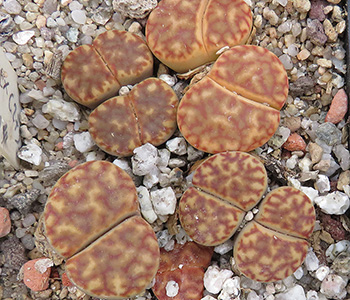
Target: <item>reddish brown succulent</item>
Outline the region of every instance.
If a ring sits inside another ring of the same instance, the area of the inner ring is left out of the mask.
[[[229,150],[250,151],[264,144],[275,132],[279,124],[280,118],[279,111],[284,104],[288,94],[288,78],[285,70],[279,59],[271,52],[261,47],[249,45],[232,47],[220,56],[209,73],[201,80],[190,88],[183,97],[179,105],[177,117],[179,129],[188,142],[197,149],[211,153],[216,153]]]
[[[204,270],[209,266],[213,252],[213,248],[201,246],[193,242],[189,242],[183,245],[179,244],[175,244],[174,249],[168,252],[163,247],[160,251],[160,263],[158,271],[155,278],[155,283],[152,289],[159,300],[198,300],[202,298],[203,290],[204,289],[203,282]],[[166,295],[166,286],[169,281],[175,281],[179,287],[178,293],[173,298]]]
[[[162,0],[149,16],[146,26],[146,32],[147,42],[154,55],[163,63],[178,72],[185,72],[201,65],[215,60],[218,56],[216,52],[226,46],[232,47],[233,46],[243,44],[248,40],[252,26],[252,14],[248,5],[242,0]]]
[[[245,214],[258,203],[267,187],[267,177],[263,164],[256,158],[246,153],[233,151],[216,154],[204,161],[195,171],[193,177],[193,186],[186,191],[180,201],[179,208],[179,215],[182,226],[192,239],[201,244],[211,246],[217,245],[229,239],[236,231],[242,223]],[[293,187],[282,187],[274,190],[268,194],[260,204],[259,211],[254,220],[248,223],[239,233],[235,240],[234,247],[234,256],[237,267],[243,274],[252,279],[265,282],[280,280],[292,274],[302,263],[306,255],[308,247],[308,239],[312,233],[315,221],[315,211],[310,199],[303,193]]]
[[[57,253],[66,259],[66,271],[70,281],[89,295],[101,298],[116,299],[131,297],[142,292],[147,286],[155,275],[158,268],[159,258],[159,249],[156,237],[150,225],[140,217],[137,199],[136,189],[130,177],[122,170],[110,162],[102,161],[92,161],[77,166],[61,177],[52,189],[44,211],[44,223],[46,235],[51,245]]]
[[[72,99],[81,104],[94,109],[98,104],[107,99],[116,95],[122,85],[133,84],[137,83],[151,76],[153,71],[153,57],[145,42],[141,38],[134,34],[125,31],[111,30],[98,35],[91,45],[83,45],[70,52],[64,61],[61,74],[62,83],[67,93]]]
[[[160,79],[154,78],[149,78],[140,83],[131,90],[127,95],[114,97],[106,101],[97,107],[89,116],[89,131],[96,144],[103,150],[111,155],[122,156],[126,156],[131,155],[134,149],[146,143],[150,143],[157,146],[169,139],[176,129],[176,112],[178,104],[177,96],[170,86]]]

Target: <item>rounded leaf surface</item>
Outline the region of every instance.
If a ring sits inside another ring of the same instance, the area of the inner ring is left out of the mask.
[[[116,95],[122,85],[134,84],[152,75],[153,69],[153,57],[145,42],[139,37],[134,34],[125,31],[111,30],[103,33],[96,37],[91,45],[83,45],[71,51],[63,62],[61,76],[63,86],[70,97],[77,102],[90,108],[94,108],[103,101]]]
[[[89,131],[96,144],[103,150],[112,155],[121,156],[126,156],[131,155],[134,149],[146,143],[150,143],[157,146],[163,143],[172,136],[176,128],[176,112],[178,104],[178,100],[174,91],[162,80],[155,78],[149,78],[136,85],[127,95],[115,97],[108,100],[97,107],[89,116]]]
[[[305,259],[308,248],[308,242],[305,240],[285,235],[269,229],[261,225],[256,222],[252,221],[244,227],[235,240],[234,251],[234,259],[239,270],[246,276],[253,280],[265,282],[271,282],[284,279],[295,272],[300,266]]]
[[[94,40],[92,45],[101,56],[114,76],[122,86],[125,85],[137,83],[151,76],[153,72],[153,57],[145,42],[138,36],[129,32],[116,30],[110,30],[101,34]]]
[[[91,45],[83,45],[70,52],[64,60],[61,71],[61,77],[63,86],[68,95],[74,100],[79,103],[90,108],[93,108],[103,101],[115,95],[121,87],[119,83],[109,70],[100,56]]]
[[[156,237],[150,225],[139,216],[134,216],[124,221],[94,242],[81,252],[68,259],[66,263],[66,268],[69,279],[82,290],[95,297],[107,299],[113,299],[128,298],[141,293],[153,279],[157,271],[159,263],[159,249]]]
[[[132,180],[127,173],[112,163],[105,161],[90,161],[77,166],[69,171],[59,179],[52,189],[45,207],[44,216],[44,222],[46,235],[50,243],[57,253],[66,258],[71,256],[85,247],[108,230],[129,216],[139,213],[136,189]]]
[[[233,150],[248,152],[262,145],[268,141],[278,128],[280,118],[280,114],[278,110],[240,96],[230,91],[207,76],[195,84],[186,92],[179,105],[177,116],[177,120],[180,131],[188,142],[194,147],[205,152],[216,153]]]
[[[288,95],[288,77],[283,65],[276,55],[262,47],[251,45],[240,45],[232,48],[224,52],[215,63],[208,76],[222,86],[239,95],[246,98],[272,107],[276,109],[280,110],[284,104]]]
[[[179,218],[183,228],[190,237],[196,242],[202,245],[209,246],[219,245],[231,237],[237,229],[243,219],[245,212],[216,197],[199,190],[193,187],[186,190],[181,199],[179,205]]]
[[[315,210],[309,198],[302,192],[292,187],[282,187],[275,189],[268,194],[261,203],[259,209],[259,213],[255,216],[255,221],[269,228],[289,235],[306,239],[309,238],[313,231],[316,219]]]
[[[212,156],[205,160],[195,171],[192,181],[193,185],[208,193],[217,197],[223,199],[245,211],[249,210],[255,206],[261,198],[267,187],[267,174],[263,164],[258,159],[251,155],[243,152],[224,152]]]
[[[148,19],[146,26],[146,34],[147,42],[151,50],[159,60],[177,72],[184,72],[214,60],[217,58],[216,52],[224,46],[232,46],[245,43],[249,36],[252,25],[252,14],[247,4],[242,0],[194,0],[190,1],[172,0],[163,0],[158,4],[157,8],[153,10]]]

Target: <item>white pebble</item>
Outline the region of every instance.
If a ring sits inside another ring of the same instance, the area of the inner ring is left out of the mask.
[[[33,143],[28,144],[28,145],[21,147],[18,153],[18,157],[23,160],[24,160],[30,163],[39,166],[42,160],[41,154],[42,156],[42,149],[37,145]]]
[[[169,297],[174,297],[178,294],[179,288],[179,287],[178,283],[172,280],[170,281],[168,281],[165,288],[166,290],[166,295]]]
[[[319,260],[315,254],[311,246],[308,250],[305,260],[305,265],[308,271],[314,271],[318,269],[319,265]]]
[[[81,25],[85,24],[86,20],[86,15],[85,11],[81,10],[74,10],[71,12],[71,16],[74,22],[76,22],[78,24],[83,24]]]
[[[155,166],[149,171],[150,172],[146,174],[143,179],[143,185],[147,187],[149,189],[156,185],[159,181],[160,174],[160,170]]]
[[[163,169],[167,167],[168,165],[171,153],[170,152],[168,149],[159,149],[158,151],[158,155],[157,166],[163,173]]]
[[[207,270],[204,275],[204,286],[208,292],[212,293],[213,294],[217,294],[221,291],[224,281],[229,278],[232,277],[233,273],[232,271],[228,270],[225,269],[221,270],[216,266],[209,266]]]
[[[151,191],[151,199],[154,209],[155,213],[161,215],[169,215],[174,213],[175,212],[176,204],[177,203],[175,194],[172,188],[170,187],[165,187],[167,188],[159,189],[160,190]]]
[[[39,129],[44,129],[49,126],[50,122],[41,114],[37,114],[32,120],[33,125]]]
[[[318,293],[317,292],[313,290],[309,290],[306,295],[307,300],[320,300],[318,296]]]
[[[176,81],[176,77],[174,76],[172,76],[168,74],[161,74],[159,77],[159,79],[163,80],[165,82],[170,86],[171,86],[171,87],[175,85]]]
[[[328,266],[322,266],[318,268],[315,273],[315,277],[320,281],[323,281],[329,273],[330,270]]]
[[[299,285],[295,285],[295,286],[282,293],[276,295],[275,299],[278,300],[297,300],[295,299],[302,300],[306,300],[305,292],[304,291],[303,287]]]
[[[319,195],[318,191],[313,188],[309,187],[302,187],[304,186],[300,187],[300,190],[306,194],[312,202],[313,204],[315,199],[315,198],[319,196]]]
[[[347,293],[345,288],[347,283],[343,278],[335,274],[330,274],[321,282],[320,292],[328,298],[337,299],[343,299],[345,298]]]
[[[36,33],[32,30],[27,30],[25,31],[20,31],[14,34],[13,35],[12,37],[15,42],[20,45],[25,45],[35,34]]]
[[[342,240],[334,244],[332,244],[327,248],[326,253],[325,252],[327,258],[332,261],[341,253],[344,252],[349,252],[350,254],[350,241],[346,240]]]
[[[42,110],[44,113],[48,113],[49,114],[55,118],[61,121],[65,121],[74,122],[79,120],[80,119],[80,115],[78,106],[74,103],[65,101],[62,99],[52,99],[47,102],[47,103],[43,105]]]
[[[169,151],[178,155],[183,155],[187,153],[187,144],[184,138],[180,137],[176,137],[166,142],[166,146]]]
[[[295,168],[299,160],[297,155],[293,154],[295,155],[293,155],[288,159],[287,159],[286,163],[286,167],[291,170]]]
[[[328,214],[342,215],[346,212],[350,205],[350,201],[348,196],[344,193],[337,191],[324,196],[320,196],[315,198],[315,203],[320,207],[322,211]]]
[[[84,7],[83,6],[79,1],[73,1],[69,4],[69,8],[71,11],[76,10],[80,10]]]
[[[229,278],[225,280],[222,286],[222,290],[218,297],[218,300],[230,300],[236,298],[240,293],[240,278],[237,276],[233,278]]]
[[[143,176],[150,172],[152,168],[154,168],[155,167],[158,160],[158,152],[156,147],[149,143],[147,143],[137,148],[135,148],[133,152],[134,154],[131,160],[132,162],[132,169],[134,174],[139,176]]]
[[[48,258],[43,258],[35,262],[34,267],[38,272],[42,274],[46,272],[48,268],[53,266],[54,264],[52,260]]]
[[[284,66],[286,70],[291,70],[293,67],[293,63],[289,55],[287,54],[282,54],[279,58],[282,63]]]
[[[217,299],[209,295],[204,296],[206,297],[201,298],[201,300],[215,300]]]
[[[227,240],[227,241],[219,245],[214,248],[214,251],[219,254],[222,255],[232,250],[233,248],[233,241],[231,240]]]
[[[136,188],[138,195],[138,199],[142,216],[146,219],[147,222],[152,223],[157,219],[157,215],[155,213],[153,209],[152,203],[150,199],[150,195],[148,190],[145,186],[140,186]]]
[[[6,13],[17,15],[22,11],[22,8],[20,4],[15,0],[5,0],[3,4],[4,9],[8,12]]]
[[[298,280],[302,278],[304,274],[303,268],[301,267],[299,267],[293,274],[296,279]]]
[[[73,138],[75,147],[79,152],[84,153],[90,151],[95,144],[89,132],[87,131],[85,132],[75,134]]]
[[[328,176],[322,175],[318,175],[317,178],[315,185],[315,186],[320,193],[324,193],[325,192],[330,191],[330,182]]]

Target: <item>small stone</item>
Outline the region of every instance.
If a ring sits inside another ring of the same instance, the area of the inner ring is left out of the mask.
[[[85,24],[86,20],[86,14],[84,10],[74,10],[71,12],[71,16],[74,22],[78,23],[76,24],[81,24],[81,25]]]
[[[271,25],[277,25],[279,20],[279,18],[275,11],[270,9],[269,7],[265,7],[263,10],[263,17],[270,22]]]
[[[304,140],[300,135],[296,133],[292,133],[288,138],[286,142],[284,143],[282,147],[287,150],[292,152],[293,151],[305,151],[306,147],[306,144]]]
[[[157,5],[157,0],[141,0],[143,1],[137,0],[113,0],[112,4],[113,6],[114,11],[119,12],[122,16],[131,18],[132,19],[141,19],[146,17]]]
[[[286,117],[284,120],[284,126],[286,126],[291,132],[295,132],[296,131],[300,128],[301,124],[301,118],[299,117]]]
[[[51,268],[47,268],[45,272],[43,273],[39,272],[35,267],[35,263],[42,259],[43,258],[39,258],[37,259],[31,260],[24,264],[23,269],[23,280],[26,286],[32,290],[33,291],[42,291],[47,289],[49,285],[49,279],[51,271]]]
[[[328,266],[322,266],[318,268],[315,273],[315,277],[320,281],[323,281],[326,277],[329,274],[330,270]]]
[[[28,30],[24,31],[20,31],[16,33],[12,36],[13,40],[19,45],[23,45],[27,44],[27,43],[35,34],[36,33],[32,30]]]
[[[7,267],[12,268],[16,270],[19,270],[26,261],[28,260],[26,255],[24,246],[22,244],[18,238],[14,236],[10,236],[3,240],[0,244],[0,249],[2,252],[4,256],[4,266]]]
[[[341,131],[332,123],[328,122],[321,124],[316,130],[316,137],[328,145],[331,146],[338,144],[340,144],[342,135]]]
[[[83,153],[87,152],[91,150],[95,144],[95,143],[91,136],[89,132],[88,131],[86,132],[78,133],[74,135],[73,139],[75,148],[80,152]]]
[[[44,129],[49,126],[50,122],[50,121],[45,118],[42,114],[37,114],[32,120],[33,125],[39,129]]]
[[[288,159],[286,161],[286,166],[287,168],[292,170],[293,169],[295,168],[299,160],[297,155],[293,155]]]
[[[10,233],[11,229],[11,220],[9,214],[9,210],[4,207],[0,207],[0,238],[5,236]]]
[[[346,252],[350,253],[350,241],[346,240],[342,240],[334,244],[332,244],[327,248],[326,253],[325,253],[328,260],[333,261],[334,261],[337,256],[341,253]]]
[[[350,275],[350,253],[348,253],[342,252],[344,253],[340,253],[335,259],[332,265],[332,269],[338,274],[342,276],[346,276]]]
[[[337,184],[337,189],[343,191],[344,191],[344,186],[350,185],[350,170],[345,170],[347,171],[342,172],[339,176]]]
[[[293,67],[293,63],[289,55],[287,54],[282,54],[279,58],[282,63],[284,66],[286,70],[291,70]]]
[[[15,0],[4,0],[3,6],[6,11],[10,14],[19,15],[22,10],[22,8],[20,4]]]
[[[331,214],[340,215],[344,214],[349,207],[350,205],[350,201],[348,196],[344,193],[337,191],[324,196],[320,196],[315,198],[315,202],[321,209],[321,210],[327,214]]]
[[[306,13],[310,10],[311,6],[311,4],[309,0],[294,0],[293,3],[295,9],[300,13]]]
[[[293,274],[296,279],[299,280],[304,276],[304,272],[302,267],[299,267]]]
[[[79,30],[76,28],[72,27],[67,31],[66,36],[68,40],[69,41],[73,43],[76,43],[78,40]]]
[[[176,198],[175,194],[172,188],[171,187],[167,187],[165,188],[153,191],[152,190],[150,194],[155,213],[159,215],[170,215],[174,213],[175,211],[177,201]]]
[[[170,86],[172,87],[173,86],[176,84],[176,77],[172,76],[168,74],[161,74],[159,77],[159,79],[163,80],[165,82]]]
[[[335,155],[336,156],[342,170],[346,170],[350,169],[350,154],[343,144],[339,144],[334,147],[333,151]]]
[[[323,193],[329,191],[330,191],[330,182],[328,177],[324,175],[318,175],[317,178],[315,185],[316,189],[321,193]]]
[[[185,155],[187,152],[187,144],[185,139],[181,137],[176,137],[166,142],[166,147],[169,151],[178,155]]]
[[[156,166],[158,159],[158,152],[156,147],[149,143],[146,143],[146,144],[134,149],[133,154],[134,152],[134,154],[131,160],[132,162],[132,169],[134,174],[139,176],[143,176],[150,172],[150,170]]]
[[[318,269],[319,265],[319,260],[315,254],[312,248],[309,248],[304,262],[306,267],[308,271],[314,271]]]
[[[140,186],[136,188],[138,195],[138,199],[142,216],[146,219],[147,222],[152,223],[157,219],[157,216],[154,211],[151,200],[150,201],[150,196],[149,192],[147,188],[143,186]]]
[[[336,124],[340,122],[344,117],[347,112],[348,108],[348,98],[346,93],[344,89],[340,89],[336,94],[333,99],[330,107],[325,119],[325,122],[330,122],[334,124]]]
[[[320,289],[320,292],[328,298],[337,299],[344,299],[346,296],[347,292],[345,288],[347,283],[341,276],[334,274],[329,274],[322,282]]]
[[[43,113],[46,113],[61,121],[65,121],[74,122],[79,120],[80,119],[80,115],[78,106],[74,103],[65,101],[61,99],[52,99],[47,102],[47,103],[43,105],[42,109]]]
[[[8,200],[9,203],[14,207],[20,211],[20,212],[25,213],[29,210],[30,205],[37,200],[40,194],[40,190],[36,189],[32,189],[25,193],[15,195],[9,199]]]
[[[56,11],[57,9],[57,0],[45,0],[44,4],[42,9],[44,13],[50,15]]]
[[[19,158],[37,166],[41,164],[42,158],[42,150],[39,146],[34,143],[29,143],[29,144],[20,148],[18,154],[17,154]]]
[[[309,13],[309,18],[313,19],[317,19],[321,22],[323,22],[325,20],[326,16],[324,12],[324,9],[328,4],[326,0],[311,0],[311,7]]]
[[[313,44],[321,46],[325,44],[326,43],[328,38],[324,31],[324,29],[322,23],[318,20],[317,19],[311,20],[311,19],[307,21],[307,34]]]
[[[34,237],[30,234],[26,234],[20,239],[22,243],[26,249],[31,250],[35,248],[35,246]]]
[[[305,292],[302,286],[297,284],[295,286],[282,293],[278,294],[275,296],[275,300],[297,300],[295,299],[302,300],[306,300]]]
[[[22,222],[22,225],[25,227],[29,227],[35,223],[36,221],[36,219],[34,215],[30,213],[31,214],[26,215]]]
[[[239,296],[240,294],[240,278],[237,276],[233,278],[229,278],[225,280],[222,286],[222,290],[218,297],[218,300],[230,300],[235,298]]]
[[[313,164],[319,163],[321,159],[323,154],[323,149],[318,144],[310,142],[308,145],[308,150],[310,154],[311,158]]]
[[[306,172],[305,173],[310,171],[311,170],[312,162],[306,155],[304,158],[299,161],[298,165],[302,172]]]
[[[149,189],[150,189],[154,186],[159,182],[160,171],[157,167],[153,167],[149,172],[149,173],[146,174],[143,179],[143,185]]]
[[[225,269],[221,270],[216,266],[209,266],[204,275],[204,286],[207,291],[213,294],[217,294],[221,291],[223,284],[228,278],[232,277],[233,273],[232,271],[228,270]]]
[[[168,281],[165,288],[166,290],[166,294],[167,296],[173,298],[171,297],[175,297],[178,293],[179,289],[179,287],[178,283],[172,280],[170,281]]]
[[[336,42],[337,38],[338,38],[338,34],[332,24],[330,20],[326,19],[325,19],[323,23],[324,31],[330,42]]]
[[[227,241],[219,245],[214,248],[214,252],[218,253],[218,254],[222,255],[232,250],[233,248],[233,241],[231,240],[227,240]]]
[[[301,50],[297,55],[297,58],[302,61],[307,59],[312,54],[306,49]]]

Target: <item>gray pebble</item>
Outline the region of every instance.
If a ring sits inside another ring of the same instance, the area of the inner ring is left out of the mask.
[[[5,260],[5,266],[18,270],[20,269],[23,264],[27,261],[27,258],[25,254],[25,249],[23,245],[17,237],[13,236],[11,236],[0,244],[0,250],[3,252]]]
[[[20,212],[24,213],[28,210],[30,206],[38,197],[40,193],[41,192],[37,189],[32,189],[25,193],[19,194],[14,196],[8,200],[9,204],[10,204],[20,211]]]
[[[21,239],[22,244],[23,244],[26,249],[30,250],[34,249],[35,245],[34,238],[31,234],[25,234]]]
[[[33,214],[29,214],[23,219],[22,224],[24,227],[28,227],[32,225],[36,222],[36,219],[34,215]]]
[[[327,144],[327,145],[332,146],[338,144],[340,144],[342,136],[342,133],[333,123],[327,122],[322,124],[316,129],[316,137]]]

